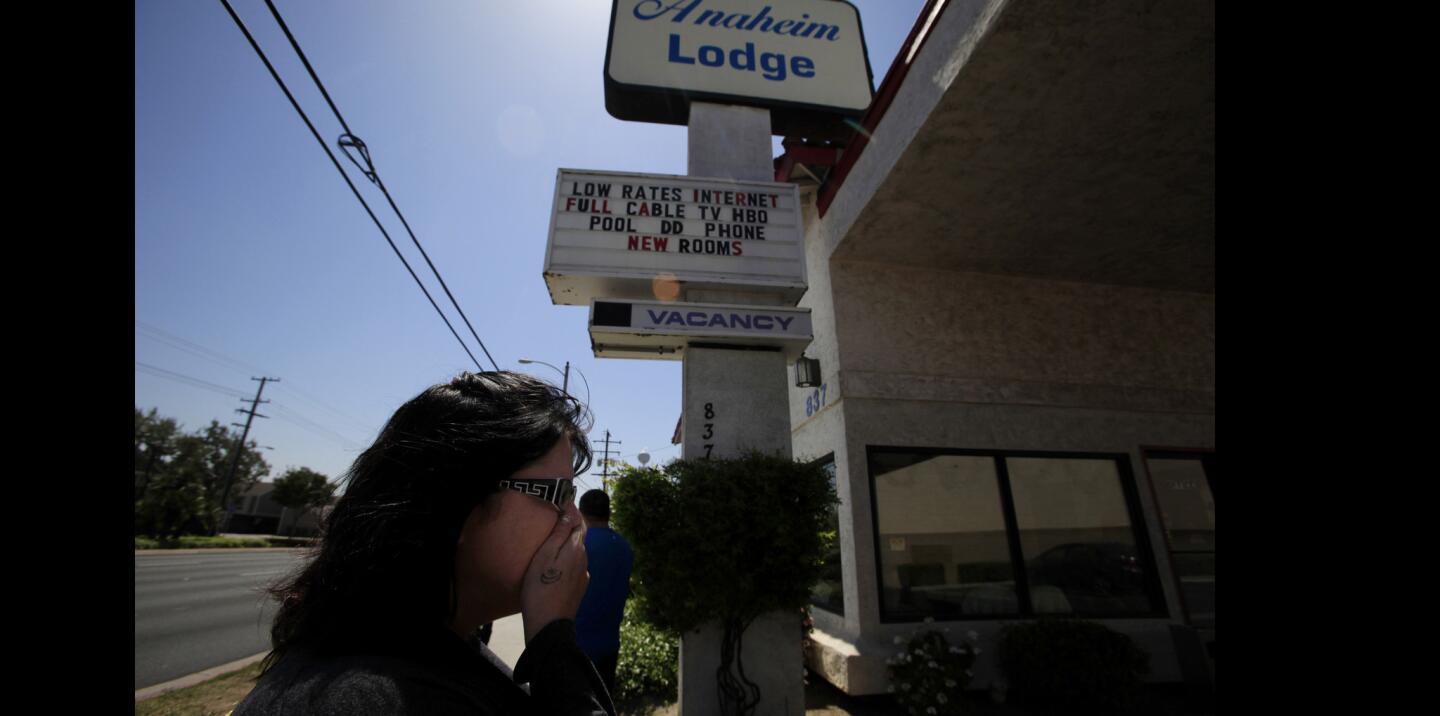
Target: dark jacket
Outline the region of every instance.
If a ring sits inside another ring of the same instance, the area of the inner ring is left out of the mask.
[[[541,630],[522,653],[514,673],[479,641],[468,643],[444,628],[333,655],[300,646],[289,650],[233,712],[233,716],[352,715],[456,715],[615,716],[612,701],[590,660],[577,648],[573,621],[560,619]]]

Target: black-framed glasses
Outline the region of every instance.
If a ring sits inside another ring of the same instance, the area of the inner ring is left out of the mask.
[[[573,479],[565,478],[507,478],[499,481],[500,489],[510,489],[542,500],[550,504],[558,511],[563,512],[566,505],[573,503],[576,493]]]

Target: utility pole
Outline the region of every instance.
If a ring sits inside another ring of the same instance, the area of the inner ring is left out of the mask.
[[[236,412],[248,413],[247,421],[243,426],[242,434],[235,448],[232,462],[222,495],[222,508],[224,512],[221,523],[215,528],[215,534],[219,533],[221,529],[228,526],[231,513],[228,502],[228,498],[230,491],[244,447],[248,432],[255,417],[269,418],[268,416],[260,415],[256,412],[259,404],[271,401],[259,399],[267,381],[279,382],[280,378],[270,378],[266,377],[256,378],[251,378],[260,382],[256,397],[253,401],[241,400],[252,404],[249,410],[236,409]],[[240,426],[237,422],[231,425]]]
[[[610,449],[610,444],[620,445],[622,441],[611,441],[610,432],[607,428],[605,435],[605,439],[603,442],[605,446],[603,453],[604,457],[601,461],[602,469],[602,490],[608,494],[609,490],[609,482],[608,473]],[[602,442],[597,440],[594,442]]]

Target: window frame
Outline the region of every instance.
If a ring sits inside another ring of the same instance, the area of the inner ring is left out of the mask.
[[[1160,511],[1160,499],[1149,464],[1150,459],[1173,460],[1194,460],[1199,462],[1212,498],[1215,499],[1215,450],[1207,448],[1160,447],[1140,446],[1140,454],[1153,502]],[[1185,590],[1174,557],[1175,551],[1169,537],[1169,530],[1162,517],[1157,515],[1171,577],[1181,609],[1181,615],[1185,623],[1193,626],[1195,621],[1191,615],[1191,610],[1185,595]],[[1209,554],[1214,555],[1214,550],[1209,550]]]
[[[876,482],[875,458],[877,454],[907,453],[926,457],[949,456],[990,457],[994,462],[1016,590],[1018,613],[948,616],[943,621],[985,621],[1065,617],[1087,619],[1170,618],[1169,610],[1160,581],[1159,569],[1146,526],[1130,454],[1120,453],[915,447],[887,445],[866,445],[866,466],[869,490],[875,576],[875,595],[880,624],[920,623],[927,617],[897,617],[888,614],[884,603],[884,568],[882,562],[881,537],[878,522],[879,501]],[[1007,458],[1076,459],[1110,460],[1115,463],[1136,549],[1146,566],[1145,590],[1153,609],[1145,611],[1097,614],[1078,611],[1064,615],[1035,613],[1015,507]]]

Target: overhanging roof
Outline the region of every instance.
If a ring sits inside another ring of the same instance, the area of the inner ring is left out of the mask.
[[[1118,0],[1078,3],[1073,0],[1010,0],[953,76],[953,80],[835,249],[832,258],[1214,293],[1214,3],[1185,0]],[[955,53],[956,42],[930,41],[920,53]],[[868,154],[879,152],[888,117],[880,119]],[[936,75],[910,72],[903,83],[941,82]]]

